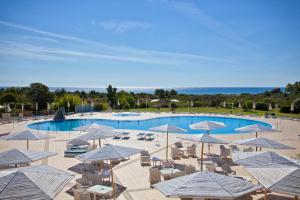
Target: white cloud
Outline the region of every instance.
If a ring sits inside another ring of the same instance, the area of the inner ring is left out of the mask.
[[[66,59],[66,61],[75,60],[79,58],[91,59],[97,61],[108,60],[120,62],[129,62],[155,64],[190,64],[190,65],[208,61],[211,62],[221,62],[232,63],[231,59],[185,53],[157,51],[121,46],[117,46],[109,45],[76,37],[49,32],[34,28],[22,25],[4,21],[0,21],[0,25],[2,25],[17,29],[28,31],[47,37],[47,40],[56,39],[58,47],[54,48],[45,47],[40,44],[34,44],[34,42],[29,44],[27,39],[25,43],[13,41],[9,42],[0,40],[0,54],[5,55],[11,55],[18,56],[35,59],[60,60]],[[72,47],[71,49],[63,43],[63,40],[72,41]],[[120,31],[124,28],[120,28]],[[87,50],[81,50],[83,49],[89,49]]]
[[[92,23],[92,25],[101,27],[103,29],[107,31],[111,31],[115,33],[121,33],[126,32],[132,30],[143,30],[148,29],[153,26],[152,25],[148,23],[135,21],[113,21],[109,20],[107,21],[103,21],[97,22],[93,20]]]

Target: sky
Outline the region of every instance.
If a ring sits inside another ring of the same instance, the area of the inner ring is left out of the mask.
[[[300,73],[300,0],[253,0],[249,1],[231,0],[224,1],[214,0],[127,0],[112,0],[108,1],[90,0],[83,1],[75,0],[51,0],[46,1],[32,0],[1,0],[0,5],[0,86],[26,86],[33,82],[40,82],[53,87],[105,87],[109,84],[119,87],[251,87],[284,86],[288,83],[299,81]]]

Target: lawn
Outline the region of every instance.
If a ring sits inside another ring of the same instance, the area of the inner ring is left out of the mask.
[[[189,108],[185,107],[181,107],[176,109],[177,114],[178,113],[188,113],[186,112],[195,113],[211,113],[230,114],[232,110],[229,109],[218,107],[219,108],[211,107],[195,107]],[[232,114],[239,115],[251,115],[264,116],[267,111],[251,110],[246,111],[240,108],[234,108],[232,111]],[[277,117],[281,117],[300,118],[300,114],[293,114],[281,113],[277,110],[273,110],[268,112],[275,113]],[[140,109],[121,110],[125,112],[127,111],[136,112],[158,112],[157,108],[147,108],[149,109],[142,108],[138,108]],[[171,108],[162,108],[161,107],[160,112],[171,112]]]

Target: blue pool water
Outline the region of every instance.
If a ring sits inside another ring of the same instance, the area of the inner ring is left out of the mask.
[[[28,125],[29,128],[41,130],[56,131],[71,131],[75,128],[85,125],[89,124],[94,123],[111,126],[118,129],[148,130],[149,128],[165,124],[169,124],[183,128],[187,130],[186,134],[193,134],[202,133],[205,131],[197,130],[193,130],[189,128],[189,125],[198,122],[207,120],[214,121],[223,122],[226,126],[225,128],[213,130],[211,133],[214,134],[227,134],[238,133],[233,129],[245,126],[255,124],[260,124],[271,128],[271,125],[267,123],[259,121],[243,119],[239,118],[221,117],[205,116],[176,116],[172,117],[164,117],[156,118],[145,120],[123,121],[114,120],[98,119],[75,119],[67,120],[60,122],[48,121],[35,123]]]

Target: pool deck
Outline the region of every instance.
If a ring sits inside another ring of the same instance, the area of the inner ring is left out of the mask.
[[[148,167],[141,167],[139,161],[139,155],[131,157],[129,161],[124,162],[114,168],[114,174],[118,183],[127,188],[117,199],[120,200],[156,200],[160,199],[164,200],[171,199],[167,198],[158,191],[149,187],[148,174]],[[201,116],[214,116],[235,117],[263,121],[271,124],[281,130],[281,132],[271,133],[263,133],[263,136],[296,148],[289,150],[273,150],[276,152],[288,156],[295,157],[297,153],[300,153],[300,140],[298,136],[300,133],[300,123],[296,121],[281,119],[266,119],[262,117],[239,116],[227,115],[217,115],[195,114]],[[44,141],[34,141],[30,142],[30,150],[46,150],[58,153],[58,155],[50,158],[47,160],[34,162],[32,165],[37,165],[43,162],[60,169],[66,169],[81,162],[74,158],[65,158],[63,156],[67,141],[81,134],[80,132],[71,132],[67,131],[61,132],[52,132],[51,130],[50,135],[57,137],[50,140],[50,144],[49,149],[44,149]],[[131,139],[127,140],[118,140],[106,139],[104,143],[114,144],[139,148],[147,150],[153,155],[164,159],[165,151],[165,136],[160,133],[155,134],[156,141],[141,141],[136,139],[136,134],[140,131],[130,130]],[[120,117],[112,115],[116,113],[93,113],[93,116],[87,113],[84,115],[77,114],[66,117],[69,119],[89,118],[94,119],[99,118],[103,119],[124,120],[137,120],[148,119],[158,117],[196,115],[194,114],[151,113],[144,113],[140,116]],[[35,120],[33,121],[26,121],[15,123],[0,125],[0,133],[11,132],[25,130],[28,124],[39,121]],[[26,141],[4,141],[0,140],[0,152],[14,148],[26,148]],[[216,138],[227,140],[236,140],[250,138],[256,135],[252,133],[250,134],[237,134],[215,135]],[[74,178],[55,199],[58,200],[71,200],[73,197],[64,192],[76,184]],[[184,164],[192,164],[199,169],[197,159],[189,158],[174,161],[177,163]],[[181,134],[169,134],[169,144],[176,142]],[[239,175],[250,175],[241,167],[233,167]],[[210,151],[219,154],[219,149],[218,145],[214,145]],[[253,195],[253,199],[260,199],[263,195]],[[193,142],[183,141],[184,146]],[[47,131],[42,131],[33,130],[34,132],[45,133]],[[197,145],[197,153],[201,152]],[[77,179],[80,176],[75,174]],[[176,200],[179,198],[172,198]]]

